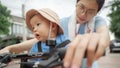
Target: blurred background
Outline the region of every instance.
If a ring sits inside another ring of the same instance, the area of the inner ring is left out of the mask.
[[[66,17],[70,15],[74,12],[76,3],[76,0],[0,0],[0,49],[1,49],[9,45],[22,42],[23,41],[30,39],[34,37],[27,27],[26,28],[25,20],[25,16],[26,12],[30,9],[34,9],[45,8],[50,8],[56,12],[59,15],[60,19],[64,17]],[[106,55],[99,60],[99,62],[100,66],[104,66],[100,68],[120,68],[120,35],[120,0],[106,0],[106,1],[103,8],[102,9],[98,14],[99,15],[106,19],[108,25],[110,30],[110,36],[111,42],[110,46],[106,49]],[[108,61],[103,61],[106,59]]]

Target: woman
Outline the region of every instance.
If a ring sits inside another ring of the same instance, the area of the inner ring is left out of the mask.
[[[82,64],[83,56],[85,56],[84,55],[86,51],[87,58],[87,68],[91,68],[92,65],[92,68],[97,68],[96,63],[92,63],[96,60],[100,58],[103,54],[105,49],[109,44],[110,39],[109,38],[109,31],[107,26],[106,25],[106,21],[102,18],[98,16],[96,16],[97,14],[100,10],[104,3],[104,0],[77,0],[76,11],[71,17],[65,18],[61,20],[61,24],[63,27],[65,31],[65,35],[68,35],[72,41],[69,45],[67,49],[67,51],[64,60],[64,66],[67,68],[71,67],[72,68],[81,68],[79,67],[83,66],[83,68],[85,68],[84,65],[86,62],[83,62],[84,64]],[[23,42],[22,43],[7,47],[4,49],[0,51],[1,52],[5,51],[14,52],[20,52],[24,50],[29,50],[32,46],[34,42],[37,42],[36,38],[31,40]]]
[[[96,16],[97,14],[100,10],[104,3],[104,0],[79,0],[76,2],[78,2],[76,6],[76,14],[74,14],[70,17],[63,19],[61,22],[66,33],[64,33],[70,37],[70,38],[74,38],[74,39],[70,45],[69,46],[67,50],[66,57],[65,55],[64,62],[64,66],[67,67],[71,66],[73,68],[79,68],[81,65],[82,60],[85,53],[86,51],[87,55],[87,64],[88,68],[91,68],[91,65],[92,67],[93,68],[96,68],[96,64],[93,64],[93,67],[92,64],[94,60],[95,60],[99,59],[103,54],[105,49],[109,44],[110,39],[109,38],[108,27],[106,25],[106,21],[102,18],[98,16]],[[77,21],[74,21],[74,16],[76,17]],[[70,31],[73,31],[74,35],[70,33],[73,33]],[[73,26],[76,26],[74,29]],[[76,27],[80,26],[79,27],[79,28]],[[71,28],[73,29],[70,29]]]

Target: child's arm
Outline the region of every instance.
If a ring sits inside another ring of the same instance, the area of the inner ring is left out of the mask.
[[[28,40],[21,43],[16,44],[8,46],[0,50],[0,54],[8,52],[13,53],[19,53],[25,51],[29,51],[33,44],[38,41],[35,37],[34,39]]]

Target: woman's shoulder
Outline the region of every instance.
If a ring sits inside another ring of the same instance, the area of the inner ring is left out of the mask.
[[[95,20],[96,22],[100,21],[104,21],[105,23],[105,18],[104,18],[101,16],[97,15],[96,17],[95,15]]]
[[[71,16],[67,16],[69,17],[64,17],[59,20],[61,21],[65,21],[69,20]]]
[[[106,19],[101,16],[97,15],[96,17],[95,15],[95,23],[98,24],[105,24],[106,26],[107,21],[106,23]]]
[[[64,17],[60,19],[60,23],[63,24],[68,23],[71,16],[67,16],[69,17]]]
[[[96,16],[95,19],[95,27],[96,29],[102,26],[107,26],[107,22],[106,19],[101,16]]]
[[[67,35],[68,35],[68,24],[71,16],[67,17],[65,17],[60,19],[60,24],[62,27],[64,31],[64,34]]]

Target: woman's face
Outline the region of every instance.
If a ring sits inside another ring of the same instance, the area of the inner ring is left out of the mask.
[[[98,9],[98,5],[96,1],[97,0],[81,0],[77,3],[76,8],[76,17],[77,15],[76,19],[77,17],[77,22],[81,24],[86,23],[84,22],[88,21],[94,17],[97,13]]]
[[[36,15],[32,17],[30,21],[31,26],[32,24],[33,33],[36,38],[41,41],[46,41],[48,38],[49,31],[50,27],[50,25],[49,21],[45,19],[41,16],[40,15]]]

